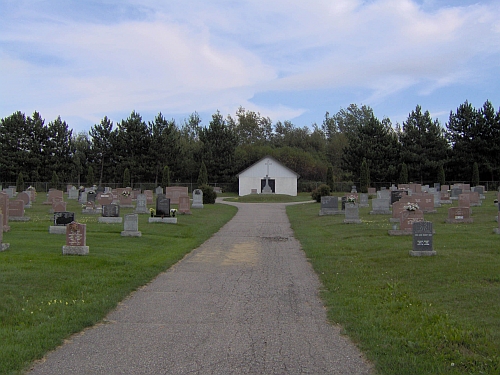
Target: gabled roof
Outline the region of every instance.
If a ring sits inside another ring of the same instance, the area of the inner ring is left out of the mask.
[[[274,162],[278,164],[293,174],[295,174],[298,180],[299,177],[300,179],[300,175],[295,172],[273,157],[268,155],[265,156],[254,163],[250,166],[245,169],[238,174],[237,175],[238,179],[239,178],[241,174],[252,168],[256,165],[263,161],[265,159],[270,159]]]

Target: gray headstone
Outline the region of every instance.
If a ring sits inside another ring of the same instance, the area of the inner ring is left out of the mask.
[[[359,208],[357,204],[355,203],[346,203],[345,206],[345,216],[344,223],[353,224],[358,224],[362,222],[359,218]]]
[[[200,189],[194,189],[193,192],[192,196],[193,196],[192,208],[203,208],[203,191]]]
[[[124,236],[139,237],[143,234],[138,230],[138,215],[136,214],[129,214],[124,216],[124,231],[121,232],[121,236]]]
[[[433,227],[432,222],[424,221],[419,222],[414,222],[412,231],[413,235],[413,247],[411,252],[410,250],[410,255],[415,256],[425,256],[436,255],[436,253],[433,249]]]
[[[119,217],[119,211],[120,209],[119,205],[111,204],[107,205],[103,205],[102,208],[102,216],[105,217]]]
[[[375,198],[377,199],[372,199],[372,209],[369,214],[390,214],[390,199],[388,198]]]
[[[360,201],[359,206],[362,207],[368,207],[369,205],[369,201],[368,196],[369,198],[368,194],[362,193],[361,193],[359,197]]]
[[[136,200],[136,206],[135,213],[149,213],[148,209],[147,208],[147,198],[145,194],[138,194]]]

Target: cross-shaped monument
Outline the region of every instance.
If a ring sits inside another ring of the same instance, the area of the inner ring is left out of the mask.
[[[269,158],[265,164],[267,167],[267,173],[265,178],[266,182],[266,183],[262,191],[263,194],[267,194],[272,193],[272,190],[270,186],[269,185],[269,166],[272,165],[271,160],[270,162]]]

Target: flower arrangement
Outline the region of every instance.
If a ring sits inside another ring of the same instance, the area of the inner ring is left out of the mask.
[[[35,190],[35,188],[34,187],[30,185],[27,189],[28,191]]]
[[[170,213],[172,217],[175,217],[177,210],[178,209],[170,209]]]
[[[129,197],[131,193],[129,191],[125,190],[121,193],[123,195],[121,196],[128,197]]]
[[[356,196],[352,195],[351,195],[347,197],[347,202],[350,203],[355,203],[356,201]]]
[[[409,203],[403,208],[407,210],[408,211],[415,211],[419,209],[419,208],[418,204],[410,202],[411,203]]]
[[[155,214],[156,212],[157,211],[153,208],[150,208],[149,210],[151,215],[152,218]]]
[[[93,195],[94,193],[95,195],[95,191],[91,190],[90,191],[89,190],[87,194]]]

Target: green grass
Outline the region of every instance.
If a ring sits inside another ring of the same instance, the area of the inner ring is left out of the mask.
[[[437,214],[425,214],[425,219],[434,223],[434,248],[438,256],[417,258],[408,256],[412,246],[412,236],[391,237],[387,234],[391,227],[388,216],[369,215],[369,208],[359,209],[363,224],[344,224],[342,216],[319,216],[319,203],[287,207],[293,230],[324,285],[321,295],[328,310],[329,320],[342,325],[344,330],[375,365],[378,374],[500,374],[500,236],[493,233],[496,224],[497,207],[493,205],[494,193],[489,193],[482,206],[473,208],[474,224],[444,224],[449,205],[439,208]]]
[[[278,194],[254,194],[238,197],[233,197],[225,198],[226,201],[234,202],[247,203],[281,203],[298,202],[302,202],[312,200],[310,193],[301,193],[297,196],[293,197],[293,196]]]
[[[26,216],[32,217],[30,223],[10,222],[11,231],[4,234],[3,243],[10,243],[10,249],[0,253],[0,374],[19,374],[34,360],[41,358],[45,353],[61,344],[66,337],[98,322],[123,299],[134,290],[143,285],[184,257],[188,252],[197,247],[212,235],[235,214],[236,208],[226,205],[205,205],[203,210],[193,210],[193,215],[178,215],[178,224],[147,224],[148,215],[139,215],[139,230],[143,233],[141,238],[120,237],[124,224],[101,224],[97,222],[98,215],[81,215],[81,205],[69,200],[67,210],[75,212],[77,221],[87,224],[87,244],[90,250],[88,256],[62,256],[62,247],[65,243],[65,236],[49,234],[48,230],[53,217],[48,212],[49,207],[38,203],[31,209],[26,209]],[[121,214],[132,213],[133,209],[123,209]],[[42,202],[45,196],[39,195],[38,202]]]

